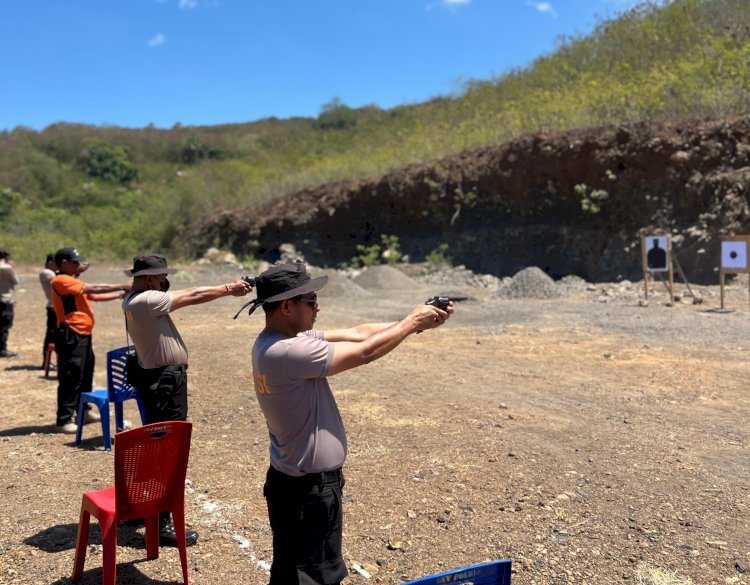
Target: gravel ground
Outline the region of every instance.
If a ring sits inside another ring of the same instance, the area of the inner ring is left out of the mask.
[[[726,311],[719,311],[718,287],[693,287],[704,301],[695,305],[678,285],[679,302],[673,302],[654,284],[645,303],[642,283],[587,283],[571,277],[558,282],[559,298],[497,298],[498,289],[513,283],[456,270],[420,276],[420,267],[410,267],[410,286],[389,289],[387,273],[368,276],[366,289],[340,273],[322,293],[321,329],[398,318],[430,295],[447,292],[468,296],[443,329],[412,337],[383,360],[331,378],[348,431],[350,448],[347,464],[345,555],[352,571],[345,584],[395,584],[453,567],[499,558],[512,558],[515,584],[610,583],[747,583],[750,560],[750,450],[747,349],[750,345],[750,312],[746,277],[727,288]],[[272,543],[261,490],[268,457],[265,425],[252,393],[248,351],[263,322],[261,317],[230,319],[241,303],[233,298],[175,312],[175,319],[190,349],[191,419],[195,425],[187,490],[187,520],[202,536],[188,552],[191,580],[197,584],[265,584]],[[38,371],[45,310],[33,267],[18,268],[23,282],[10,344],[20,357],[0,363],[0,585],[69,583],[81,493],[112,482],[112,457],[101,449],[100,429],[87,425],[82,446],[53,431],[56,382]],[[118,539],[118,583],[163,584],[180,581],[177,551],[165,549],[158,560],[146,562],[142,530],[121,527]],[[102,382],[105,350],[124,344],[123,318],[115,302],[96,304],[95,349],[100,360],[97,378]],[[185,266],[172,287],[223,282],[242,272],[225,268]],[[83,583],[101,583],[101,541],[93,528]],[[124,279],[113,267],[94,267],[85,276],[89,283]],[[126,415],[137,423],[137,415],[130,404]]]

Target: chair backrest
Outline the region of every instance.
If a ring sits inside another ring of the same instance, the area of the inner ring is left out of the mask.
[[[471,585],[511,585],[511,559],[505,559],[459,568],[439,574],[421,578],[402,585],[444,585],[449,584],[454,585],[458,584]]]
[[[107,381],[108,397],[111,402],[121,402],[136,397],[138,393],[135,387],[128,383],[125,365],[128,352],[135,351],[134,346],[130,345],[114,349],[107,353]]]
[[[175,497],[183,497],[190,446],[192,423],[183,421],[168,421],[148,425],[117,433],[115,445],[115,481],[116,507],[118,516],[144,517],[162,511]]]

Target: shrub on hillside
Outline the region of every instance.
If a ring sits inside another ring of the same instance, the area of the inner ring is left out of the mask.
[[[108,182],[123,184],[128,184],[137,178],[138,172],[135,166],[130,162],[127,150],[120,146],[98,143],[84,150],[79,159],[82,168],[89,176],[99,178]]]

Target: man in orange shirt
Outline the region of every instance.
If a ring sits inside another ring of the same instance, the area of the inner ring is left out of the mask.
[[[94,324],[94,317],[89,301],[108,301],[117,299],[130,289],[131,283],[117,284],[87,284],[78,278],[85,269],[84,259],[75,248],[62,248],[55,253],[55,261],[59,274],[51,280],[52,290],[51,297],[57,320],[59,331],[56,343],[59,363],[58,368],[59,381],[57,397],[57,411],[56,424],[60,432],[74,434],[77,429],[75,422],[75,412],[79,405],[80,393],[92,390],[95,360],[92,344],[92,331]],[[92,412],[86,412],[87,421],[96,420],[97,416]]]

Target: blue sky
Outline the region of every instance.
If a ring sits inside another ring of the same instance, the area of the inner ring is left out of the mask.
[[[385,109],[459,91],[466,80],[490,78],[531,63],[536,57],[552,52],[561,35],[588,34],[598,21],[638,3],[634,0],[78,0],[3,0],[0,4],[0,130],[22,125],[39,130],[57,121],[133,127],[235,123],[270,117],[314,116],[335,96],[353,108],[374,103]]]

